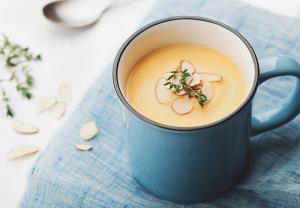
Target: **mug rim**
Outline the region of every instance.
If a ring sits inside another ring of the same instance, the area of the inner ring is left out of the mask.
[[[208,128],[216,126],[221,124],[234,116],[247,106],[254,96],[258,86],[259,70],[259,66],[258,62],[257,57],[252,47],[248,41],[237,31],[224,23],[220,22],[216,20],[204,17],[194,16],[175,16],[171,17],[160,19],[145,25],[129,36],[119,49],[114,61],[113,66],[112,75],[114,88],[118,97],[124,106],[135,116],[143,121],[156,127],[168,130],[183,131],[199,130]],[[119,84],[118,77],[118,73],[119,63],[124,52],[130,43],[137,37],[145,31],[157,25],[176,20],[194,20],[208,22],[220,26],[225,29],[237,36],[247,48],[251,55],[255,70],[254,81],[252,86],[250,92],[245,100],[236,109],[226,116],[220,119],[210,123],[203,125],[186,127],[174,126],[160,123],[148,118],[140,113],[131,106],[121,91]]]

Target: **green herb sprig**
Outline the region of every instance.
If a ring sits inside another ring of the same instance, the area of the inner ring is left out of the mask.
[[[31,73],[33,69],[29,66],[31,62],[41,61],[42,59],[40,54],[36,55],[31,52],[28,47],[23,47],[17,44],[10,41],[7,36],[3,35],[3,40],[0,44],[0,60],[4,62],[3,69],[7,75],[8,75],[6,79],[0,77],[0,91],[1,101],[0,105],[2,104],[6,110],[6,115],[12,117],[14,116],[14,111],[11,105],[11,98],[9,98],[5,86],[8,85],[13,85],[17,92],[23,97],[27,99],[32,99],[32,94],[31,90],[34,85],[34,79]]]
[[[200,104],[202,108],[207,101],[207,97],[202,93],[201,89],[198,89],[190,87],[187,82],[187,78],[191,76],[186,69],[184,71],[180,72],[175,70],[170,72],[172,74],[167,78],[167,82],[164,85],[169,87],[170,90],[173,89],[178,93],[182,91],[185,91],[189,97],[190,98],[194,97],[198,99],[199,104]],[[181,76],[178,84],[171,81],[172,80],[177,79],[178,76]]]

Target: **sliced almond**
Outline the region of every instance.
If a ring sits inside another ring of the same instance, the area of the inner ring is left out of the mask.
[[[23,122],[16,122],[13,124],[13,128],[17,133],[26,134],[34,134],[39,132],[39,129],[31,124]]]
[[[88,144],[76,144],[75,146],[77,150],[86,151],[88,151],[92,149],[92,145]]]
[[[192,75],[186,78],[186,82],[188,85],[192,82],[193,78]]]
[[[40,113],[49,109],[54,106],[56,102],[56,98],[52,96],[51,97],[47,97],[41,100],[40,101],[37,106],[37,112]]]
[[[200,77],[200,80],[203,81],[220,81],[222,80],[222,76],[217,74],[207,73],[199,73]]]
[[[187,93],[187,92],[183,90],[177,93],[176,91],[176,95],[181,96],[188,94]]]
[[[32,146],[28,146],[22,145],[24,146],[20,146],[13,149],[8,153],[7,158],[10,160],[15,160],[26,156],[29,155],[33,154],[39,151],[40,150],[36,147]]]
[[[58,95],[61,100],[65,101],[71,99],[72,95],[72,92],[71,87],[66,84],[61,84],[58,88]]]
[[[207,101],[205,102],[207,103],[212,99],[213,95],[213,87],[211,83],[209,82],[203,82],[201,89],[202,93],[207,97]]]
[[[80,132],[80,138],[84,140],[89,140],[96,136],[97,132],[98,134],[98,129],[96,123],[94,121],[90,121],[86,123],[81,127]]]
[[[201,77],[198,73],[194,73],[193,75],[192,73],[192,77],[191,75],[192,78],[191,83],[190,81],[189,86],[194,87],[200,84],[201,82]]]
[[[192,87],[194,89],[200,89],[202,86],[202,82],[199,82],[201,83]]]
[[[60,118],[65,114],[66,109],[66,105],[62,102],[57,102],[51,110],[51,113],[54,117],[59,119]]]
[[[169,89],[169,86],[166,86],[166,89],[174,93],[176,92],[176,89],[174,88]],[[169,102],[168,101],[168,103],[169,103]],[[166,102],[166,104],[167,104],[167,103]]]
[[[195,67],[190,61],[186,60],[182,60],[180,63],[180,69],[182,72],[186,70],[187,70],[187,71],[191,76],[195,71]]]
[[[172,105],[172,109],[173,109],[175,113],[182,115],[189,113],[192,109],[193,107],[193,103],[192,99],[189,99],[188,97],[184,97],[182,98],[178,98],[174,100],[173,99]]]
[[[163,77],[159,79],[156,85],[156,90],[155,88],[156,93],[156,97],[159,103],[164,104],[170,103],[169,102],[171,98],[171,94],[170,90],[167,89],[165,85],[165,83],[168,81]]]

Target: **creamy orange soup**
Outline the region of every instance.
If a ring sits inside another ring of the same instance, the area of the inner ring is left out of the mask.
[[[141,114],[150,119],[163,124],[182,127],[189,127],[209,124],[225,117],[239,107],[245,98],[246,94],[246,88],[243,75],[237,65],[231,60],[223,54],[215,50],[203,46],[184,44],[173,44],[154,51],[143,58],[133,67],[131,74],[127,82],[126,98],[131,105]],[[178,67],[180,60],[188,60],[192,62],[196,68],[196,72],[202,72],[218,74],[222,76],[222,81],[212,83],[213,89],[213,95],[210,101],[202,107],[198,104],[197,99],[192,99],[194,103],[193,108],[189,113],[182,115],[175,113],[171,106],[173,100],[180,96],[172,93],[172,97],[170,102],[166,104],[162,104],[157,101],[155,89],[157,82],[165,73],[173,70]]]

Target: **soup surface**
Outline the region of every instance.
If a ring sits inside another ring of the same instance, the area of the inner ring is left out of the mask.
[[[200,126],[214,122],[227,116],[240,106],[244,100],[246,95],[246,88],[243,75],[237,65],[231,60],[223,54],[217,51],[200,45],[180,44],[174,44],[156,50],[141,59],[133,68],[127,83],[126,98],[131,105],[141,114],[150,119],[163,124],[174,126],[185,127]],[[173,111],[172,104],[175,99],[183,97],[172,92],[170,102],[161,104],[157,99],[156,88],[159,79],[165,74],[178,68],[181,60],[187,60],[193,64],[197,72],[211,73],[223,76],[221,81],[211,82],[213,93],[209,101],[202,107],[199,103],[198,99],[194,98],[189,98],[194,103],[192,108],[187,114],[179,114]]]

